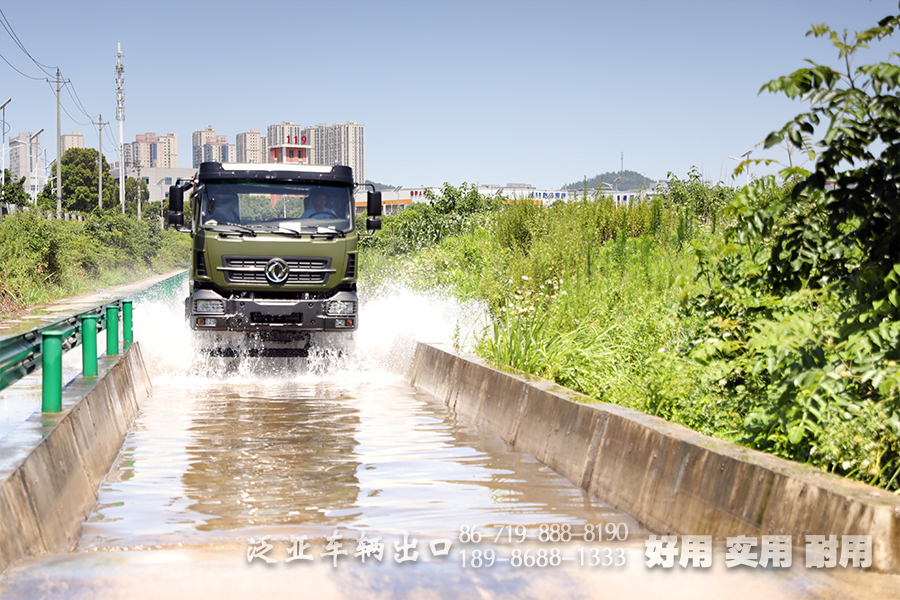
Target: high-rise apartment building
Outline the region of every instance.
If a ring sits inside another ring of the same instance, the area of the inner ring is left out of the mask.
[[[326,136],[327,126],[323,124],[319,124],[313,127],[305,127],[302,131],[302,135],[311,147],[311,157],[310,164],[317,165],[328,165],[327,157]]]
[[[169,133],[157,136],[157,141],[156,160],[153,167],[158,168],[178,168],[177,151],[177,134],[173,133]]]
[[[365,180],[364,153],[364,126],[352,121],[345,123],[340,123],[329,126],[322,124],[302,129],[302,135],[312,147],[311,152],[311,164],[328,166],[336,164],[350,166],[353,171],[355,181],[362,184]]]
[[[262,136],[259,129],[252,129],[248,132],[240,133],[236,135],[236,162],[243,163],[263,163],[267,162],[267,136]]]
[[[71,134],[61,134],[61,149],[63,156],[66,151],[72,148],[84,148],[84,135],[80,132],[74,132]]]
[[[161,136],[154,133],[136,134],[134,142],[124,144],[124,161],[127,168],[172,168],[177,167],[177,134],[169,133]]]
[[[302,127],[290,121],[284,121],[279,124],[269,125],[265,136],[256,128],[236,135],[236,144],[228,144],[226,136],[217,136],[213,127],[209,126],[204,130],[194,132],[192,137],[193,167],[199,167],[200,163],[208,161],[223,162],[262,163],[274,160],[330,166],[336,164],[352,167],[355,180],[360,183],[365,181],[364,126],[353,121],[328,125],[320,124],[313,127]]]
[[[126,159],[125,163],[127,168],[137,168],[135,167],[147,168],[151,167],[154,157],[153,155],[155,150],[156,138],[155,134],[150,133],[146,134],[136,135],[135,141],[126,145],[131,147],[130,156],[128,151],[126,151]]]
[[[24,185],[25,192],[34,197],[43,187],[41,164],[41,144],[39,135],[32,138],[31,131],[10,137],[10,160],[9,169],[13,177],[17,180],[23,177],[27,179]]]
[[[285,121],[280,124],[267,126],[267,144],[269,147],[294,144],[301,144],[302,127],[289,121]]]
[[[209,125],[205,130],[192,132],[192,167],[197,169],[204,160],[204,146],[216,138],[215,128]]]
[[[202,150],[202,162],[219,162],[223,163],[232,162],[237,162],[236,157],[236,148],[234,144],[229,144],[227,140],[227,136],[216,136],[203,145]]]

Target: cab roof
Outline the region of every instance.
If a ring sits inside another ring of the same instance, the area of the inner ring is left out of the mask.
[[[321,166],[279,163],[232,163],[202,162],[196,178],[200,180],[233,179],[254,179],[288,181],[327,182],[342,184],[353,185],[352,168],[343,165]]]

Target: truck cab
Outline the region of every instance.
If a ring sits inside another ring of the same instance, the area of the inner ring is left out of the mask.
[[[169,224],[191,233],[193,242],[189,297],[185,301],[185,315],[194,331],[247,333],[283,340],[307,338],[309,332],[354,331],[358,326],[357,270],[359,233],[356,228],[353,175],[349,167],[337,165],[329,167],[292,164],[249,164],[205,162],[189,182],[170,188]],[[372,191],[368,195],[367,230],[380,228],[381,193]],[[189,203],[184,202],[185,193],[189,193]]]

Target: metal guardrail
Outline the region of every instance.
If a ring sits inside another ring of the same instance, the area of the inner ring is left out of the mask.
[[[119,351],[119,314],[122,313],[124,348],[128,348],[133,341],[132,314],[132,300],[117,300],[43,327],[36,328],[26,333],[0,340],[0,391],[36,370],[39,363],[42,367],[42,412],[59,412],[61,403],[62,377],[62,354],[82,343],[83,377],[97,377],[97,332],[107,330],[107,356],[117,355]],[[108,326],[114,322],[116,327]]]

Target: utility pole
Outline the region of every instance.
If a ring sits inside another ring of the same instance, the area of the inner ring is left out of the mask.
[[[57,143],[56,178],[57,219],[62,219],[61,204],[61,160],[62,156],[61,129],[61,113],[60,94],[61,84],[69,83],[69,80],[61,80],[60,71],[57,67],[56,78],[57,121],[57,134],[56,139]],[[47,81],[53,83],[49,79]]]
[[[120,166],[119,170],[120,178],[120,201],[122,212],[125,215],[125,170],[124,139],[123,128],[125,116],[124,95],[124,67],[122,61],[123,55],[121,51],[121,42],[118,42],[117,64],[116,67],[117,101],[116,118],[119,123],[120,159]]]
[[[98,116],[98,195],[98,206],[101,210],[103,205],[102,196],[102,163],[103,159],[102,148],[103,143],[102,140],[102,128],[104,124],[109,124],[102,121],[102,114]]]

